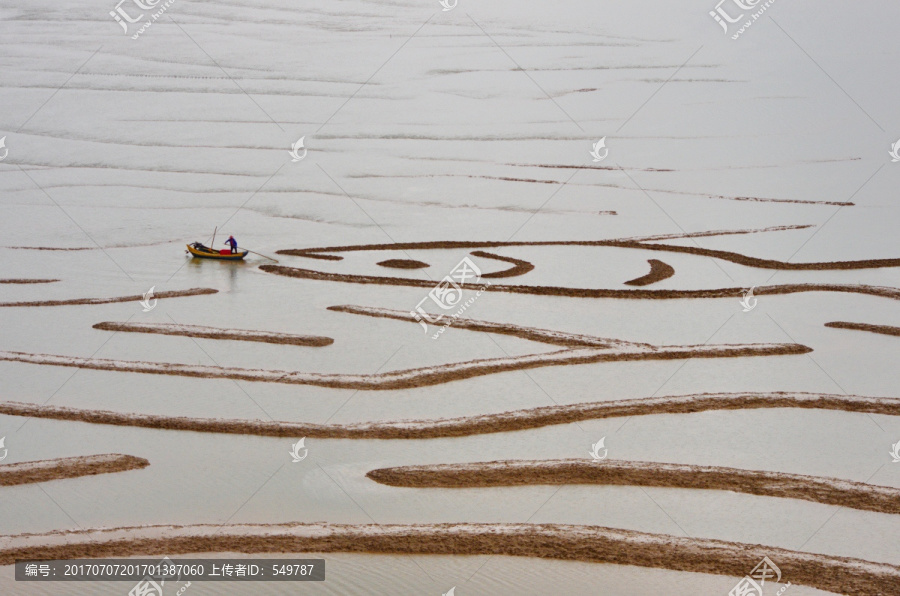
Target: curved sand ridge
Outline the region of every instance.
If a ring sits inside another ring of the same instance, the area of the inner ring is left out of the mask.
[[[288,249],[278,250],[277,254],[296,256],[307,256],[318,253],[393,250],[406,250],[491,248],[515,246],[602,246],[682,253],[716,258],[755,268],[782,270],[849,270],[900,266],[900,258],[798,263],[759,258],[728,251],[690,246],[669,245],[629,239],[590,241],[435,241],[353,245],[297,249]]]
[[[334,341],[331,337],[296,335],[276,332],[206,327],[193,325],[171,324],[100,322],[92,328],[120,332],[132,332],[170,335],[225,340],[251,341],[267,343],[321,347],[331,345]]]
[[[149,465],[149,460],[129,455],[115,454],[97,455],[73,457],[0,465],[0,486],[18,485],[107,473],[111,473],[143,468]]]
[[[798,344],[735,344],[729,345],[669,346],[659,347],[626,346],[615,352],[605,348],[568,349],[550,353],[478,360],[372,374],[311,373],[279,370],[248,369],[228,367],[89,358],[5,351],[0,351],[0,360],[26,363],[113,371],[209,378],[223,378],[249,381],[309,385],[347,389],[370,390],[406,389],[439,384],[496,373],[548,366],[569,365],[611,361],[651,360],[788,355],[811,353],[811,348]]]
[[[625,285],[640,286],[644,286],[652,284],[674,276],[675,272],[674,268],[660,260],[655,259],[651,259],[647,261],[651,268],[649,273],[641,277],[624,282]]]
[[[742,297],[746,289],[741,287],[692,290],[627,290],[525,285],[502,285],[496,284],[484,285],[469,283],[457,284],[464,289],[551,296],[587,298],[646,299],[727,298]],[[278,275],[306,279],[362,284],[368,284],[430,288],[434,286],[434,281],[391,277],[327,273],[308,269],[294,268],[277,265],[260,265],[261,270]],[[844,292],[883,297],[900,300],[900,289],[889,287],[846,284],[786,284],[782,285],[758,286],[753,289],[756,296],[789,294],[805,292]]]
[[[860,323],[844,322],[829,322],[824,324],[827,327],[845,329],[858,330],[887,335],[900,336],[900,327]]]
[[[60,300],[37,301],[25,302],[0,302],[0,307],[29,307],[75,305],[102,304],[111,303],[140,301],[144,300],[144,295],[132,295],[128,296],[105,298],[91,298]],[[166,291],[154,293],[152,297],[159,299],[190,296],[213,294],[218,292],[218,290],[209,288],[195,288],[187,290]]]
[[[13,278],[11,279],[0,279],[0,284],[35,284],[52,283],[59,282],[59,279],[45,279],[23,278]]]
[[[900,416],[900,399],[828,394],[774,392],[770,393],[720,393],[623,400],[544,407],[466,417],[425,420],[382,421],[346,424],[318,424],[314,423],[177,417],[81,409],[14,402],[0,402],[0,414],[101,424],[172,430],[293,438],[304,436],[313,438],[384,439],[424,439],[465,436],[526,430],[548,426],[605,418],[667,414],[685,414],[715,410],[741,410],[771,408],[802,408]]]
[[[0,537],[0,565],[10,565],[19,560],[57,560],[79,558],[173,555],[210,552],[255,553],[319,553],[332,552],[434,555],[505,555],[626,565],[742,577],[768,556],[791,582],[844,595],[900,594],[900,567],[857,559],[787,550],[782,548],[716,540],[680,537],[593,526],[550,524],[467,524],[355,525],[287,523],[267,524],[128,527],[16,535]]]
[[[408,466],[377,469],[365,474],[368,478],[385,485],[416,488],[463,488],[529,485],[557,485],[580,484],[647,486],[674,488],[724,490],[764,496],[799,499],[826,504],[891,514],[900,514],[900,489],[832,478],[714,466],[704,466],[649,462],[610,460],[546,460],[542,461],[501,461],[455,464]]]
[[[506,270],[483,274],[480,277],[488,279],[512,277],[520,276],[526,274],[534,269],[534,265],[530,262],[483,251],[472,251],[472,255],[478,257],[503,261],[514,265]]]
[[[653,349],[653,345],[610,338],[607,338],[549,330],[512,324],[500,323],[464,318],[456,318],[453,323],[454,328],[510,335],[537,342],[563,346],[571,348],[586,347],[606,348],[621,347],[638,347],[646,349]],[[417,323],[416,315],[411,312],[382,308],[351,305],[328,306],[328,310],[381,318],[386,318]],[[425,313],[433,319],[440,321],[442,316],[435,313]]]

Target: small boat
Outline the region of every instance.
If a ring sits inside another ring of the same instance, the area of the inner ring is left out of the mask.
[[[232,253],[230,249],[216,250],[208,247],[198,242],[187,245],[187,251],[195,258],[203,258],[233,261],[239,261],[244,259],[250,251],[245,250],[237,253]]]

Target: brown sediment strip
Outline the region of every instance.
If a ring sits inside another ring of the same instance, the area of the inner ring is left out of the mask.
[[[816,262],[796,263],[753,257],[730,251],[703,248],[694,246],[684,246],[652,243],[647,241],[622,239],[616,240],[581,241],[455,241],[438,241],[338,246],[317,248],[278,250],[277,254],[300,256],[308,256],[313,253],[391,250],[414,250],[468,248],[490,248],[516,246],[604,246],[691,254],[716,258],[755,268],[782,270],[849,270],[900,266],[900,258],[847,261]]]
[[[26,484],[69,478],[117,472],[143,468],[149,465],[149,460],[129,455],[115,454],[72,457],[0,465],[0,486],[8,486]]]
[[[587,335],[570,333],[511,324],[493,322],[464,318],[458,318],[453,321],[454,328],[496,333],[514,336],[533,341],[573,348],[583,347],[610,348],[615,347],[638,346],[647,349],[653,349],[652,345],[648,344]],[[416,315],[412,312],[373,307],[349,305],[329,306],[331,311],[398,320],[417,323]],[[427,313],[432,320],[441,321],[443,316],[435,313]]]
[[[465,283],[459,285],[464,289],[502,292],[535,295],[588,298],[646,299],[740,298],[747,289],[738,287],[728,288],[685,290],[651,290],[639,289],[631,290],[562,287],[557,286],[517,285],[502,285],[498,284],[484,285]],[[279,275],[298,278],[361,284],[372,284],[429,288],[435,285],[433,281],[390,277],[329,273],[306,269],[286,267],[278,265],[261,265],[260,270]],[[843,292],[863,294],[895,299],[900,299],[900,289],[891,287],[845,284],[784,284],[782,285],[760,286],[754,288],[754,295],[777,295],[807,292]]]
[[[172,324],[100,322],[92,326],[97,329],[121,332],[137,332],[225,340],[251,341],[267,343],[321,347],[330,345],[335,341],[331,338],[320,336],[310,336],[289,334],[276,332],[218,328],[190,325]]]
[[[720,393],[623,400],[543,407],[467,417],[426,420],[381,421],[349,424],[318,424],[314,423],[178,417],[81,409],[14,402],[0,402],[0,415],[17,416],[153,429],[294,438],[301,436],[320,438],[407,440],[456,437],[518,431],[596,419],[667,414],[685,414],[716,410],[742,410],[772,408],[799,408],[900,416],[900,399],[826,394],[776,392],[772,393]]]
[[[380,266],[389,268],[406,269],[417,269],[429,267],[427,263],[420,261],[409,259],[389,259],[376,263]]]
[[[365,474],[368,478],[385,485],[415,488],[467,488],[530,485],[556,485],[585,484],[639,486],[733,491],[763,496],[799,499],[826,504],[891,514],[900,514],[900,489],[832,478],[715,466],[704,466],[650,462],[613,460],[593,461],[581,460],[508,461],[392,467],[373,470]]]
[[[860,323],[844,322],[829,322],[824,324],[826,327],[846,329],[865,331],[887,335],[900,336],[900,327]]]
[[[38,247],[16,246],[8,246],[7,249],[26,250],[56,251],[75,251],[94,250],[94,247],[74,247],[70,248],[52,247]]]
[[[674,268],[660,260],[651,259],[647,261],[650,265],[651,269],[649,273],[641,277],[624,282],[625,285],[640,286],[646,286],[671,277],[675,274]]]
[[[812,352],[811,348],[797,344],[754,344],[644,347],[635,343],[612,350],[605,348],[576,348],[547,353],[501,358],[476,360],[372,374],[315,373],[167,363],[116,360],[4,351],[0,351],[0,361],[6,361],[101,370],[209,378],[222,378],[247,381],[310,385],[334,388],[365,390],[407,389],[433,385],[497,373],[541,367],[619,361],[794,355]]]
[[[0,284],[38,284],[59,282],[61,280],[55,279],[0,279]]]
[[[307,253],[299,254],[299,253],[294,256],[299,256],[309,258],[323,260],[338,261],[343,260],[343,257],[337,255],[333,255],[313,253]]]
[[[794,585],[803,585],[835,593],[857,596],[900,593],[900,567],[857,559],[710,539],[681,537],[594,526],[551,524],[381,524],[357,525],[285,523],[265,524],[125,527],[0,536],[0,565],[10,565],[19,560],[34,561],[222,552],[243,553],[321,553],[330,552],[430,555],[503,555],[624,565],[743,577],[767,556]]]
[[[139,301],[144,300],[144,295],[127,296],[107,298],[92,298],[61,300],[36,301],[28,302],[0,302],[0,307],[34,307],[47,306],[80,305],[100,304],[124,302]],[[152,297],[157,299],[203,295],[218,293],[218,290],[209,288],[194,288],[186,290],[155,292]]]
[[[497,278],[516,277],[532,271],[535,266],[531,263],[523,260],[482,251],[473,251],[471,254],[478,257],[498,260],[511,263],[514,267],[501,271],[484,274],[480,277],[490,279]]]

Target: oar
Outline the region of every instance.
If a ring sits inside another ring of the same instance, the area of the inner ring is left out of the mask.
[[[214,242],[217,231],[217,225],[214,230],[214,235],[213,233],[212,240],[210,246],[212,248],[214,248]]]
[[[248,252],[268,259],[273,261],[277,263],[279,262],[278,260],[273,258],[251,250],[241,247],[240,246],[238,250],[244,250]]]

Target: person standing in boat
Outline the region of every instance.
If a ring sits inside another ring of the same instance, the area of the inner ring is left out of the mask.
[[[233,236],[228,236],[230,237],[226,240],[226,244],[228,244],[231,248],[231,253],[234,254],[238,252],[238,244],[237,242]]]

